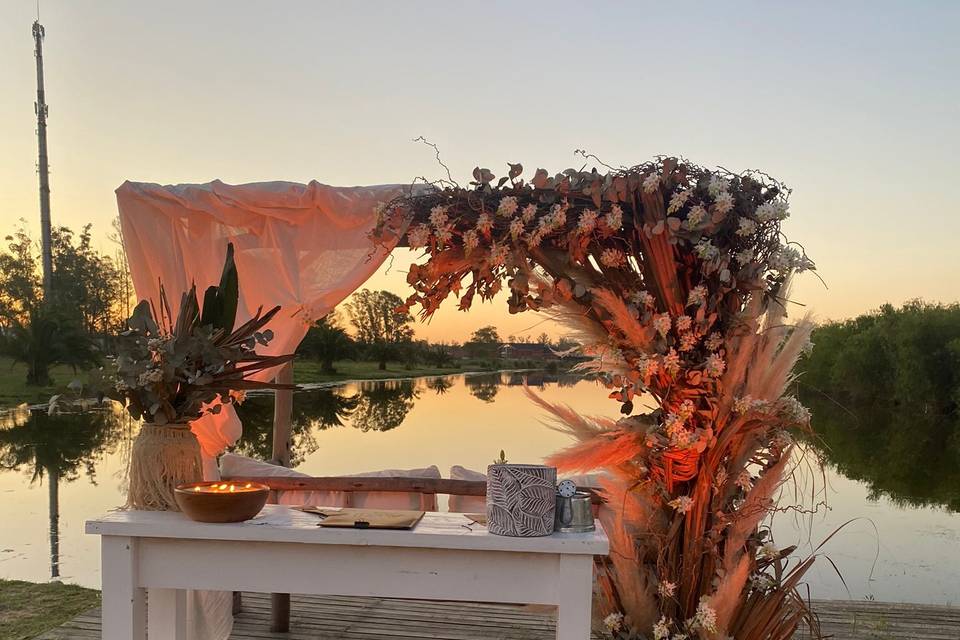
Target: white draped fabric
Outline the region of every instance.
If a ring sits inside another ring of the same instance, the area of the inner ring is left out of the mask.
[[[261,305],[266,310],[279,303],[282,309],[269,326],[276,336],[269,346],[258,350],[269,355],[293,352],[311,323],[324,315],[366,281],[382,263],[392,247],[375,247],[367,237],[375,222],[375,206],[400,194],[403,186],[333,187],[317,183],[271,182],[235,185],[215,181],[206,184],[161,186],[155,184],[126,182],[116,190],[124,245],[137,298],[156,300],[162,282],[175,317],[181,294],[195,282],[201,300],[205,287],[218,283],[228,241],[233,243],[240,284],[237,324],[249,320]],[[217,455],[239,438],[242,429],[233,410],[196,421],[192,426],[207,459]]]
[[[310,326],[365,282],[382,263],[392,247],[374,246],[367,236],[375,224],[375,206],[400,194],[403,186],[337,187],[314,183],[267,182],[234,186],[215,181],[206,184],[164,185],[126,182],[116,190],[124,246],[137,298],[158,301],[159,286],[162,282],[175,318],[182,293],[195,283],[201,300],[205,288],[219,281],[228,241],[234,244],[239,281],[238,324],[251,318],[261,306],[266,310],[278,304],[283,308],[269,325],[276,337],[261,353],[280,354],[293,352]],[[189,637],[196,640],[225,640],[232,629],[231,594],[191,591],[188,615]],[[205,477],[218,478],[214,458],[241,436],[241,424],[231,406],[216,415],[208,415],[190,424],[204,453]],[[259,377],[264,380],[272,374],[264,372]]]

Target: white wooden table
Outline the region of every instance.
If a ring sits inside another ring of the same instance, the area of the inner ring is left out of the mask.
[[[608,553],[608,540],[598,522],[595,533],[554,535],[540,538],[513,538],[492,535],[459,513],[427,513],[413,531],[320,528],[316,516],[278,505],[268,505],[254,520],[236,524],[202,524],[172,512],[117,511],[86,523],[86,533],[102,535],[102,637],[106,640],[144,640],[149,619],[149,640],[184,640],[186,624],[186,589],[409,598],[436,600],[545,604],[558,606],[557,635],[558,640],[586,640],[590,635],[593,556]],[[147,617],[145,592],[149,591],[150,613]]]

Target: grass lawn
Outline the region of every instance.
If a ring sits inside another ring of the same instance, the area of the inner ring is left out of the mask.
[[[402,363],[389,362],[386,370],[379,370],[377,362],[357,361],[339,361],[335,363],[336,374],[322,372],[319,362],[301,359],[294,362],[296,383],[335,382],[349,380],[386,379],[422,376],[447,375],[468,371],[491,371],[499,369],[509,369],[530,368],[532,364],[505,360],[497,361],[456,361],[449,366],[441,368],[422,366],[405,367]],[[69,367],[55,366],[50,372],[55,384],[48,387],[35,387],[26,385],[26,367],[7,358],[0,357],[0,408],[17,406],[22,403],[34,404],[48,401],[52,395],[66,391],[66,385],[75,379],[86,381],[86,374],[82,371],[75,373]]]
[[[294,382],[299,383],[333,382],[349,380],[387,379],[426,376],[448,375],[468,371],[491,371],[499,369],[522,368],[522,366],[509,361],[499,361],[494,367],[492,362],[471,361],[457,362],[447,367],[439,368],[416,365],[406,369],[402,363],[388,362],[386,370],[379,370],[377,362],[355,361],[338,361],[333,364],[338,373],[332,374],[323,372],[319,362],[308,360],[297,360],[294,364]]]
[[[100,593],[94,590],[58,583],[49,583],[39,584],[20,581],[12,581],[0,579],[0,640],[25,640],[36,636],[63,623],[81,613],[100,605]]]
[[[16,406],[25,402],[31,404],[39,403],[48,401],[52,395],[63,392],[71,381],[75,379],[85,381],[86,377],[83,371],[75,373],[70,367],[58,366],[51,369],[51,374],[54,384],[48,387],[42,387],[30,386],[26,384],[26,366],[20,363],[15,364],[8,358],[0,357],[0,408]]]

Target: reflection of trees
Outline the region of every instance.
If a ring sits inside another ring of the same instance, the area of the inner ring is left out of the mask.
[[[470,394],[484,402],[493,403],[499,390],[499,386],[503,383],[503,377],[498,373],[465,377],[465,382]]]
[[[291,466],[296,466],[319,447],[312,431],[343,425],[357,408],[358,395],[342,395],[334,389],[319,389],[294,394],[291,422]],[[272,457],[272,437],[274,404],[272,395],[253,395],[236,408],[243,423],[243,436],[234,449],[237,453],[259,459],[268,460]]]
[[[426,384],[427,388],[433,390],[438,395],[444,395],[453,385],[453,380],[449,377],[437,377],[428,380]]]
[[[362,384],[356,409],[352,416],[352,425],[362,431],[387,431],[398,426],[403,422],[419,395],[416,384],[411,380],[389,380]]]
[[[960,512],[960,422],[955,415],[938,415],[879,406],[875,403],[849,404],[841,408],[831,401],[815,398],[805,398],[813,413],[813,427],[822,445],[823,454],[843,475],[867,483],[873,499],[885,496],[899,502],[915,506],[938,505]]]
[[[83,468],[91,483],[96,484],[94,464],[102,456],[111,452],[125,432],[122,426],[130,424],[125,411],[98,410],[83,413],[50,415],[45,411],[31,411],[8,415],[0,427],[0,467],[11,470],[28,470],[31,475],[31,482],[42,481],[45,475],[48,486],[49,536],[51,560],[51,578],[59,578],[59,485],[61,481],[71,482],[79,477],[79,470]]]

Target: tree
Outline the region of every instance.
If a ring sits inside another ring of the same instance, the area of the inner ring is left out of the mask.
[[[480,328],[473,332],[470,340],[463,345],[470,357],[483,358],[496,358],[501,341],[500,337],[495,326],[489,325]]]
[[[413,320],[409,313],[398,311],[403,302],[400,297],[387,291],[374,291],[363,289],[355,293],[345,305],[352,324],[355,328],[357,340],[366,347],[368,353],[378,361],[379,369],[384,370],[388,359],[395,358],[401,346],[412,341],[413,330],[410,326]]]
[[[53,271],[52,276],[53,295],[48,299],[43,298],[38,251],[22,225],[6,238],[7,248],[0,256],[0,353],[27,365],[27,383],[33,385],[47,385],[51,383],[49,371],[53,365],[64,364],[77,368],[97,364],[97,355],[92,336],[112,333],[123,326],[123,274],[112,259],[93,249],[89,224],[77,236],[67,227],[55,227],[52,234]]]
[[[79,324],[75,316],[65,312],[62,303],[53,303],[33,306],[28,312],[26,319],[14,319],[0,338],[0,353],[27,366],[27,385],[47,386],[52,383],[49,371],[52,366],[60,364],[69,366],[75,370],[99,364],[99,358],[94,343]]]
[[[321,370],[327,373],[337,373],[333,365],[334,361],[348,358],[352,355],[354,348],[354,342],[341,325],[339,314],[333,311],[311,326],[297,350],[304,355],[318,360],[321,364]]]

